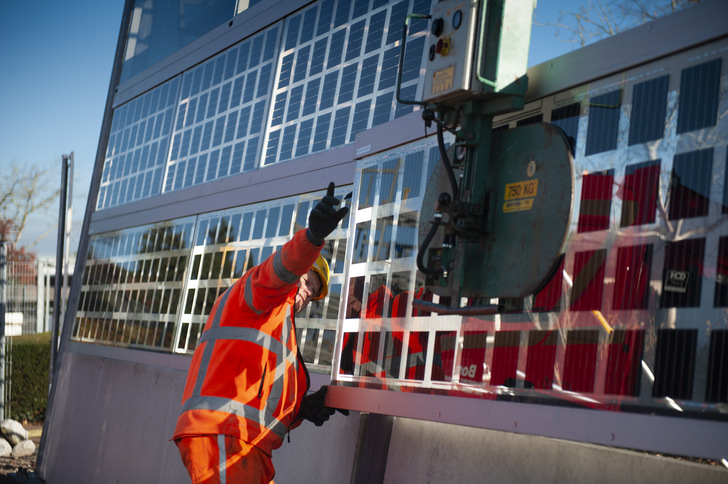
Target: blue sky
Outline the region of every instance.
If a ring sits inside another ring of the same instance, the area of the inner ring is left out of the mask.
[[[13,162],[22,165],[35,165],[53,170],[53,176],[60,181],[61,156],[74,151],[75,163],[73,193],[74,236],[71,242],[71,252],[76,249],[95,157],[124,3],[124,0],[78,0],[61,2],[53,0],[0,0],[0,177]],[[532,30],[529,65],[534,65],[573,50],[575,45],[556,39],[554,27],[535,25]],[[539,0],[534,15],[535,22],[558,22],[560,10],[576,10],[580,0]],[[20,243],[29,246],[57,222],[58,210],[57,205],[44,214],[35,215]],[[40,254],[55,256],[57,233],[56,228],[33,248]]]

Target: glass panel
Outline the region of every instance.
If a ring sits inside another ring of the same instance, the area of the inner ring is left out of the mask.
[[[644,340],[644,331],[634,330],[615,330],[609,337],[605,387],[605,394],[628,395],[637,395],[639,391],[640,378],[642,371],[642,355]]]
[[[379,370],[380,366],[379,364],[380,332],[367,332],[363,334],[360,367],[360,375],[365,376],[376,376],[381,377],[382,375]]]
[[[533,301],[533,312],[540,312],[556,311],[560,309],[560,303],[563,292],[563,288],[564,280],[563,276],[564,270],[564,258],[560,259],[552,276],[540,290],[535,293]]]
[[[360,276],[351,279],[349,283],[349,291],[347,299],[347,304],[345,317],[348,319],[351,318],[360,318],[364,296],[364,277]]]
[[[373,206],[376,186],[375,184],[377,177],[377,169],[374,168],[363,170],[359,192],[359,209],[370,207]]]
[[[487,366],[485,362],[488,332],[484,331],[465,331],[463,336],[460,379],[461,383],[481,384],[488,373]]]
[[[426,366],[426,351],[429,337],[429,333],[425,332],[413,332],[409,334],[407,349],[407,365],[405,369],[405,379],[419,380],[423,380],[425,376]]]
[[[585,174],[582,179],[582,187],[578,226],[579,233],[609,229],[612,195],[612,191],[614,180],[614,170],[608,170],[600,173]]]
[[[311,364],[315,362],[316,352],[319,338],[319,334],[320,330],[314,329],[307,329],[307,335],[305,341],[301,342],[302,349],[301,353],[302,353],[303,360],[307,363]]]
[[[570,297],[571,302],[570,309],[574,311],[597,310],[601,309],[604,276],[605,270],[606,250],[595,250],[597,251],[576,252],[574,259],[574,270],[573,285]]]
[[[716,268],[714,302],[714,307],[724,307],[728,306],[728,237],[721,237],[719,240]]]
[[[341,360],[339,370],[341,374],[353,375],[355,366],[358,363],[357,352],[358,334],[348,332],[343,334],[342,340],[343,342],[341,352]]]
[[[565,353],[564,372],[562,388],[567,391],[590,393],[594,391],[597,354],[599,335],[598,331],[590,330],[573,330],[568,333]]]
[[[360,224],[357,224],[354,245],[354,252],[353,263],[367,262],[369,243],[369,239],[371,227],[371,222],[365,222]]]
[[[164,351],[191,353],[199,340],[200,332],[217,298],[248,269],[269,256],[289,240],[295,207],[299,205],[299,214],[305,222],[311,201],[320,199],[324,192],[319,192],[201,215],[195,217],[93,236],[90,240],[88,261],[83,276],[76,323],[73,332],[78,341],[119,345]],[[315,318],[318,329],[334,329],[343,283],[343,266],[330,274],[330,296],[328,300],[311,303],[308,315],[297,318],[297,325],[305,330]],[[335,245],[346,249],[346,232],[338,228],[330,237],[322,254],[331,260]],[[327,301],[334,301],[329,311],[325,311]],[[319,369],[315,359],[312,371],[329,369]]]
[[[372,260],[385,260],[390,258],[393,227],[393,216],[377,219],[375,235],[373,246],[373,251]]]
[[[613,306],[614,310],[635,309],[646,309],[649,298],[649,292],[650,270],[652,262],[652,245],[642,245],[641,246],[621,247],[618,250]]]
[[[669,210],[669,219],[673,220],[694,217],[706,216],[708,212],[710,199],[710,189],[713,160],[713,148],[682,154],[674,156],[673,164]]]
[[[578,126],[580,111],[581,108],[579,103],[575,103],[555,109],[551,113],[551,123],[557,125],[563,130],[569,141],[573,152],[576,145],[578,136]]]
[[[400,272],[392,274],[391,292],[390,296],[388,317],[406,317],[407,315],[411,294],[410,289],[411,274],[408,270],[404,272]]]
[[[656,79],[635,84],[633,91],[632,110],[630,124],[629,145],[637,144],[662,138],[664,133],[667,102],[667,95],[669,76],[666,75]]]
[[[399,164],[399,159],[395,159],[384,164],[382,168],[380,176],[379,197],[379,204],[383,205],[387,203],[392,203],[395,199],[397,187]]]
[[[121,76],[121,83],[146,69],[230,19],[235,15],[236,0],[210,0],[203,3],[186,1],[176,2],[145,0],[135,0],[132,11]],[[254,4],[261,0],[253,0],[249,2],[241,2]]]
[[[174,78],[166,83],[115,109],[103,167],[103,172],[96,206],[97,210],[111,207],[159,194],[162,189],[156,174],[161,172],[164,167],[170,138],[172,117],[179,87],[179,78]],[[137,186],[135,190],[121,189],[123,184],[128,184],[132,178]],[[137,133],[144,132],[147,126],[159,127],[150,131],[144,136],[138,136]],[[179,152],[179,138],[172,148]]]
[[[271,139],[281,139],[280,131],[288,126],[294,131],[303,123],[316,124],[313,144],[299,144],[295,150],[271,150],[266,163],[274,163],[335,147],[354,141],[357,134],[375,125],[412,112],[412,106],[397,106],[392,101],[395,87],[403,24],[408,13],[421,13],[429,10],[430,4],[406,1],[393,3],[385,2],[369,8],[368,2],[358,2],[325,0],[313,4],[286,20],[278,77],[271,98],[279,100],[271,120],[265,142],[268,147]],[[402,88],[409,98],[415,98],[421,89],[424,45],[428,22],[414,22],[408,32]],[[300,103],[299,98],[287,99],[278,95],[288,92],[306,93],[303,110],[299,115]],[[299,27],[308,33],[299,36]],[[333,124],[333,133],[328,134]],[[308,19],[301,24],[301,18]],[[316,31],[311,27],[316,23]],[[321,86],[320,100],[318,93]]]
[[[147,328],[158,323],[173,334],[182,310],[189,314],[194,306],[190,303],[183,305],[173,302],[173,295],[182,293],[183,277],[175,277],[176,265],[182,262],[179,272],[186,272],[189,251],[192,246],[192,234],[184,229],[192,219],[181,219],[177,221],[129,229],[116,233],[110,233],[92,236],[89,246],[89,256],[86,263],[74,328],[72,334],[75,341],[151,349],[161,351],[171,351],[173,340],[167,337],[149,338]],[[195,257],[194,271],[199,269],[200,259]],[[172,243],[172,234],[176,234],[176,241]],[[189,274],[191,279],[197,278],[195,274]]]
[[[678,242],[668,242],[665,248],[665,262],[663,274],[663,289],[661,307],[699,307],[703,272],[703,263],[705,248],[705,239],[692,239]]]
[[[677,126],[677,132],[682,133],[716,125],[717,119],[721,69],[721,59],[716,59],[699,65],[684,69],[681,74],[680,103]]]
[[[660,168],[660,160],[652,162],[647,162],[627,166],[623,184],[618,188],[616,196],[622,200],[622,210],[620,226],[623,227],[646,224],[654,222],[657,207],[658,187]]]
[[[265,107],[269,91],[270,73],[275,58],[252,59],[248,54],[273,49],[276,45],[276,33],[281,26],[276,25],[233,46],[182,74],[181,88],[178,103],[177,116],[172,134],[174,142],[171,150],[164,182],[165,191],[183,188],[254,169],[259,147],[258,140],[264,118],[261,108]],[[281,122],[283,114],[282,107],[286,99],[274,104],[274,122]],[[207,110],[201,109],[207,102]],[[187,86],[197,85],[194,89]]]
[[[546,389],[551,389],[554,378],[554,365],[556,353],[556,343],[557,333],[554,331],[530,331],[528,337],[528,348],[525,383],[526,388]]]
[[[669,397],[679,399],[691,399],[692,395],[696,345],[697,341],[697,330],[685,330],[659,329],[657,336],[657,343],[655,361],[655,379],[653,387],[653,397]]]
[[[381,319],[385,312],[385,308],[391,299],[391,294],[386,284],[387,276],[386,274],[375,274],[371,276],[369,287],[369,293],[367,297],[366,309],[363,317],[371,319]]]
[[[431,379],[434,381],[444,381],[451,382],[453,379],[453,372],[455,353],[455,349],[457,338],[457,333],[453,332],[449,332],[437,331],[435,338],[434,358]]]
[[[385,337],[384,350],[382,367],[385,378],[399,378],[402,359],[403,344],[404,332],[386,332]]]
[[[705,398],[706,402],[719,402],[728,403],[728,330],[712,330],[710,336],[710,350],[706,394]]]
[[[333,355],[335,343],[335,330],[324,330],[319,355],[319,364],[325,366],[331,366]]]
[[[585,155],[590,155],[614,149],[617,147],[617,141],[619,121],[621,106],[622,91],[618,90],[592,98],[589,104],[589,121]]]
[[[417,249],[416,245],[417,229],[417,212],[404,212],[399,215],[397,223],[396,232],[395,248],[393,258],[404,258],[414,256]]]
[[[494,342],[493,357],[491,379],[491,385],[495,386],[516,387],[517,373],[518,359],[520,344],[520,332],[496,332]]]

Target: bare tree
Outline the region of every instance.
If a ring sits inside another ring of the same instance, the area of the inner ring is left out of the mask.
[[[16,246],[21,238],[26,227],[30,215],[45,211],[54,206],[61,189],[53,182],[52,169],[39,167],[35,165],[23,166],[13,163],[8,171],[4,170],[0,180],[0,227],[2,231],[2,236]],[[55,226],[49,226],[47,232],[37,240],[30,244],[26,244],[28,248],[32,248],[48,233],[54,230]]]
[[[639,25],[669,14],[695,3],[699,3],[702,0],[588,0],[584,3],[580,4],[576,12],[562,10],[558,21],[537,24],[556,27],[556,37],[568,42],[574,43],[581,47],[593,42],[619,33]],[[566,38],[561,38],[562,34],[566,34]]]

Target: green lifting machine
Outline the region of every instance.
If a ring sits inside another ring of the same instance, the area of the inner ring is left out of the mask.
[[[572,153],[565,135],[558,127],[548,123],[536,123],[508,130],[493,130],[493,117],[523,109],[528,80],[526,72],[534,0],[442,0],[433,5],[430,15],[409,15],[405,24],[399,70],[401,74],[409,21],[430,21],[430,32],[422,100],[402,100],[400,94],[401,76],[397,89],[397,102],[422,106],[423,119],[428,127],[435,123],[441,159],[428,182],[420,215],[417,266],[426,277],[426,287],[440,297],[440,304],[418,299],[412,303],[416,308],[441,314],[482,315],[498,313],[500,306],[491,302],[496,298],[522,298],[535,293],[546,283],[559,265],[565,245],[572,211],[574,184]],[[448,148],[445,143],[445,131],[455,136]],[[461,306],[461,298],[468,298],[469,303]]]

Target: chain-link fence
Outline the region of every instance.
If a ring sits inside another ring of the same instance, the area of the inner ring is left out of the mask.
[[[52,330],[55,260],[38,256],[23,249],[17,249],[5,242],[0,263],[0,286],[2,290],[0,297],[0,310],[4,311],[4,337],[0,343],[0,357],[4,363],[0,371],[2,403],[0,411],[2,418],[9,418],[11,409],[13,337],[17,336],[47,332]]]
[[[15,336],[40,333],[49,331],[51,327],[52,316],[53,290],[55,263],[51,260],[44,259],[22,249],[18,250],[9,245],[7,250],[6,313],[6,336]]]

